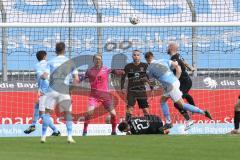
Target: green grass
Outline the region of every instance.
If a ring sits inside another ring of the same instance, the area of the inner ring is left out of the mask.
[[[47,138],[47,143],[41,145],[39,137],[35,138],[31,137],[23,138],[0,138],[0,159],[3,160],[73,160],[228,160],[239,159],[240,153],[240,136],[215,135],[179,136],[166,136],[153,135],[149,136],[120,136],[74,137],[77,142],[76,144],[66,144],[66,137],[51,137]]]

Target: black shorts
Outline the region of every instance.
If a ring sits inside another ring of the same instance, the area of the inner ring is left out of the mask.
[[[137,100],[139,108],[143,109],[144,108],[148,108],[149,106],[147,99],[147,95],[146,90],[141,90],[137,91],[128,91],[127,96],[127,105],[133,107],[136,103]]]
[[[183,94],[184,94],[188,93],[192,86],[192,80],[190,78],[188,79],[188,78],[180,81],[180,92],[181,90]]]
[[[161,119],[160,118],[160,117],[154,115],[150,115],[148,119],[149,119],[150,127],[151,134],[164,134],[163,125],[163,123]]]

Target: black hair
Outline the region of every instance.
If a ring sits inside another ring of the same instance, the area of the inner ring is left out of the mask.
[[[58,54],[63,53],[61,52],[65,51],[65,43],[64,42],[60,42],[56,44],[55,52]]]
[[[42,50],[40,52],[39,50],[36,54],[36,57],[38,60],[39,61],[43,60],[46,55],[47,55],[46,51]]]
[[[137,49],[136,49],[134,50],[133,51],[133,52],[137,52],[141,53],[141,51]]]
[[[121,122],[118,126],[118,130],[122,132],[126,129],[128,128],[128,123],[125,121]]]
[[[97,56],[100,56],[102,60],[102,54],[98,53],[97,54],[93,55],[93,62],[94,60]]]
[[[147,51],[149,52],[146,52],[144,56],[146,60],[147,59],[151,57],[153,57],[153,53],[151,51]]]

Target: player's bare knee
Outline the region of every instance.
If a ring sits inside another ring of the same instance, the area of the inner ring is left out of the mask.
[[[143,108],[142,110],[144,114],[145,115],[149,115],[149,109],[147,108]]]
[[[183,99],[178,100],[177,102],[175,102],[179,108],[179,109],[183,109],[183,106],[185,102],[184,103]]]
[[[111,117],[116,117],[116,111],[114,109],[109,112]]]
[[[92,116],[94,112],[94,110],[89,110],[86,115],[88,116]]]
[[[133,107],[128,105],[127,108],[126,112],[128,113],[132,113],[133,111]]]
[[[164,96],[162,96],[160,100],[160,103],[165,103],[166,102],[168,98]]]

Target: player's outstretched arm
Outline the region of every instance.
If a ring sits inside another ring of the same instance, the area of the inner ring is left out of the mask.
[[[193,66],[189,65],[187,61],[183,59],[182,61],[188,71],[194,72],[196,70]]]
[[[125,74],[124,70],[120,69],[112,69],[110,73],[117,75],[125,75]]]

